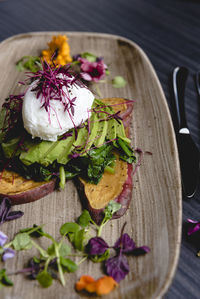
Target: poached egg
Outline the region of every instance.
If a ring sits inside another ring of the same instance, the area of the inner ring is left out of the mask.
[[[32,135],[32,138],[38,137],[43,140],[52,141],[57,141],[58,136],[62,135],[71,129],[78,126],[89,118],[91,114],[91,108],[94,100],[94,96],[92,92],[85,86],[81,84],[74,83],[68,86],[62,86],[62,101],[57,99],[51,98],[49,102],[48,110],[47,111],[43,105],[44,101],[42,94],[37,98],[36,91],[33,90],[37,84],[37,81],[34,81],[29,87],[26,92],[23,103],[22,112],[22,116],[25,129]],[[69,104],[70,100],[73,102],[73,108],[65,109],[64,103]],[[73,80],[73,77],[70,79]]]

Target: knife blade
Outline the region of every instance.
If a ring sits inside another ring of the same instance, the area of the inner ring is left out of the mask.
[[[183,189],[187,197],[190,198],[195,194],[197,187],[199,172],[199,164],[200,158],[199,151],[192,138],[187,124],[185,113],[185,106],[184,99],[185,89],[187,78],[189,73],[187,68],[183,67],[176,67],[173,72],[173,87],[175,103],[177,115],[178,125],[178,129],[176,133],[179,156],[181,171]]]

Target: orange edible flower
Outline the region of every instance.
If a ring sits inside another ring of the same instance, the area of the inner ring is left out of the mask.
[[[48,49],[42,51],[42,60],[44,60],[49,64],[51,65],[52,64],[52,60],[53,58],[53,62],[57,65],[64,65],[72,61],[72,58],[70,54],[70,47],[67,41],[68,39],[66,35],[59,35],[57,36],[53,36],[51,42],[48,43]]]
[[[75,287],[77,291],[81,291],[81,290],[85,289],[85,287],[86,285],[95,281],[94,278],[88,275],[82,275],[80,279],[76,284]]]
[[[75,286],[77,291],[85,290],[89,292],[90,293],[95,293],[98,295],[105,295],[111,292],[116,285],[117,287],[118,283],[110,276],[104,276],[96,280],[94,280],[91,276],[83,275],[80,279],[76,284],[76,286]]]

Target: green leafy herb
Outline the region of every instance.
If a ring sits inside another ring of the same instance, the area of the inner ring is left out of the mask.
[[[32,237],[33,237],[37,238],[42,236],[44,232],[42,229],[42,226],[38,226],[35,224],[34,223],[33,227],[25,228],[20,230],[21,233],[26,233],[30,235]]]
[[[42,271],[38,274],[36,278],[42,287],[46,288],[52,285],[53,279],[51,275],[45,270],[43,271]]]
[[[67,258],[65,258],[61,256],[60,261],[60,262],[62,266],[64,271],[71,272],[75,272],[78,268],[78,267],[71,259]]]
[[[1,269],[0,272],[0,289],[4,286],[13,286],[13,282],[9,279],[6,273],[6,269]]]
[[[64,257],[70,254],[71,253],[71,249],[67,244],[62,242],[60,247],[59,248],[59,255],[62,257]]]
[[[109,249],[107,250],[101,255],[90,255],[89,257],[93,262],[98,263],[104,261],[108,259],[110,255],[110,253]]]
[[[104,217],[98,229],[98,234],[96,235],[100,236],[102,231],[103,226],[111,219],[112,219],[113,214],[118,211],[121,207],[121,204],[118,203],[113,200],[109,202],[109,204],[105,207],[104,212]]]
[[[83,229],[76,231],[76,233],[74,234],[74,238],[73,243],[75,248],[80,251],[83,251],[84,247],[85,233],[85,229]]]
[[[60,234],[63,235],[67,235],[69,233],[74,233],[79,230],[79,225],[76,223],[70,222],[66,222],[68,223],[63,224],[60,229]]]
[[[89,226],[90,222],[94,222],[93,221],[88,211],[87,210],[83,210],[82,214],[79,216],[78,221],[77,221],[80,226],[84,228],[88,226]]]
[[[94,55],[94,54],[87,52],[85,52],[81,54],[81,57],[86,59],[90,62],[96,62],[97,56]]]
[[[132,149],[128,143],[122,139],[118,137],[117,144],[120,149],[120,159],[124,160],[126,162],[132,164],[130,163],[136,162],[136,157]]]
[[[32,248],[32,244],[31,239],[28,233],[18,233],[15,237],[13,241],[12,240],[12,244],[15,250],[25,250],[30,249]]]
[[[23,71],[28,70],[32,72],[37,72],[40,68],[41,70],[41,64],[40,57],[36,56],[24,56],[16,63],[16,67],[18,71]]]
[[[112,86],[116,88],[120,88],[124,87],[127,83],[123,77],[121,76],[115,76],[112,81]]]

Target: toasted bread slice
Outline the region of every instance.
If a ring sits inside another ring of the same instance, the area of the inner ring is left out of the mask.
[[[36,182],[32,180],[28,180],[16,173],[11,171],[4,170],[0,175],[0,198],[7,197],[11,199],[11,204],[15,205],[17,204],[21,204],[31,202],[41,198],[54,191],[56,184],[56,180],[54,179],[47,182],[46,181],[40,182]]]
[[[132,165],[125,162],[117,158],[115,168],[115,173],[111,174],[106,172],[104,173],[100,182],[96,185],[87,182],[81,178],[75,179],[75,181],[83,207],[90,211],[91,216],[96,223],[100,223],[102,219],[105,206],[112,200],[119,202],[122,206],[120,210],[116,213],[113,218],[119,218],[125,213],[129,206],[131,200],[132,194]],[[122,98],[108,98],[101,100],[106,104],[111,105],[115,112],[120,111],[120,115],[123,117],[123,121],[130,124],[131,117],[131,113],[133,108],[133,102]],[[129,134],[128,126],[126,132],[127,138]]]

